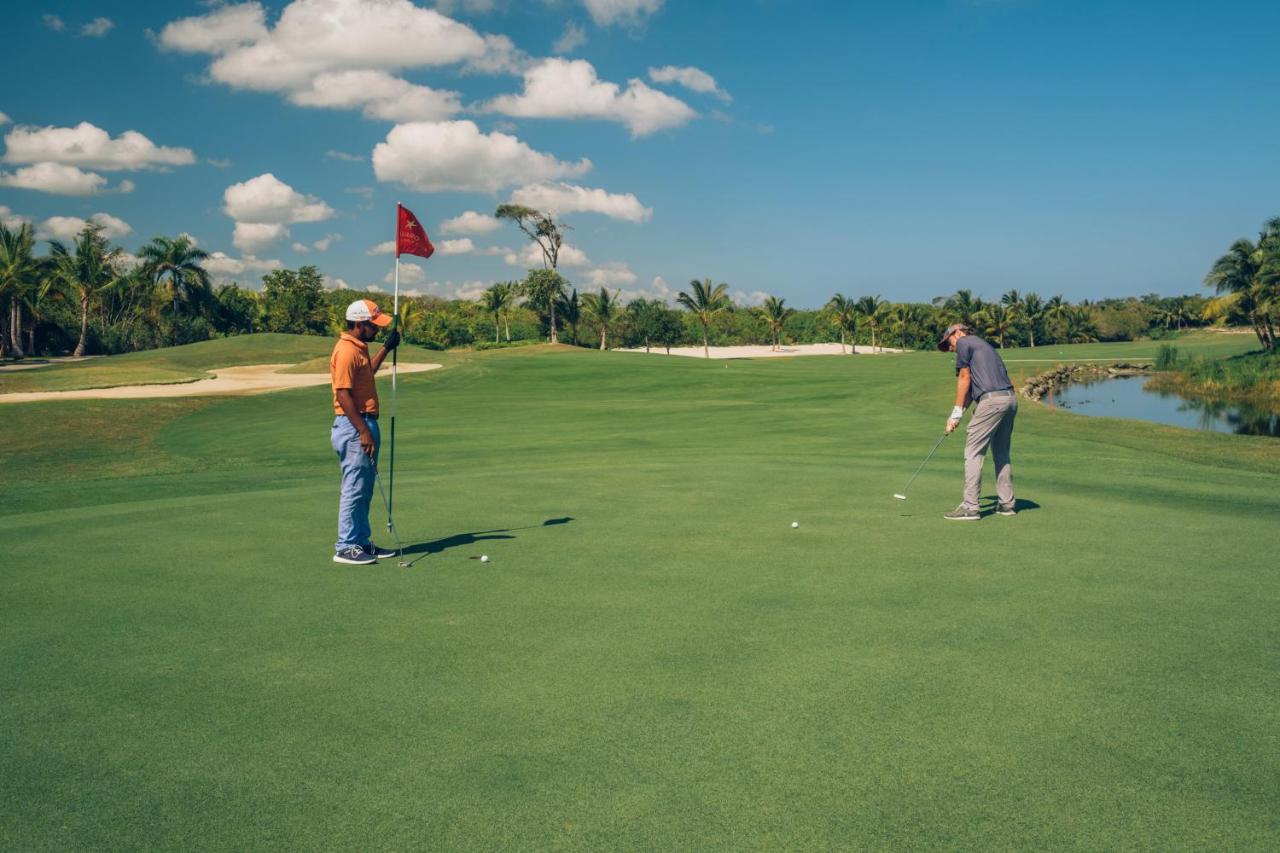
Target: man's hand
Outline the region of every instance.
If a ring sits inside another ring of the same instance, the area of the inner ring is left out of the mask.
[[[945,428],[945,433],[949,435],[958,428],[960,421],[957,419],[949,419]]]
[[[372,458],[375,452],[375,443],[372,435],[368,428],[366,427],[359,431],[359,438],[361,446],[365,453]]]
[[[401,336],[398,330],[392,330],[386,337],[381,348],[388,351],[396,349],[401,340]]]

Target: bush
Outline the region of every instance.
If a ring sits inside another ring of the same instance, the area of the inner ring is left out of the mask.
[[[536,340],[514,340],[510,342],[503,341],[497,343],[485,340],[475,342],[471,347],[476,351],[498,350],[501,349],[514,348],[537,345],[543,342]]]
[[[1177,369],[1180,362],[1179,353],[1177,347],[1165,344],[1160,347],[1155,360],[1155,370],[1165,371]]]

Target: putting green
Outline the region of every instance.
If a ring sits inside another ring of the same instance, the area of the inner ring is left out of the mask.
[[[892,500],[942,428],[953,390],[949,357],[931,353],[724,362],[539,348],[450,357],[444,370],[403,378],[399,406],[396,508],[415,567],[332,565],[337,480],[324,387],[229,399],[58,402],[13,406],[0,439],[2,567],[0,578],[0,848],[696,849],[877,847],[1274,849],[1280,842],[1279,577],[1274,560],[1280,442],[1078,416],[1023,403],[1013,446],[1021,515],[958,526],[940,517],[958,501],[960,442],[944,444],[905,504]],[[1062,348],[1064,359],[1114,356],[1115,344]]]

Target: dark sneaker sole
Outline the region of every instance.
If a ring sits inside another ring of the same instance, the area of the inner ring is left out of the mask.
[[[356,565],[369,565],[374,564],[378,561],[372,558],[366,559],[355,559],[344,557],[340,555],[335,555],[333,558],[333,562],[341,564]]]

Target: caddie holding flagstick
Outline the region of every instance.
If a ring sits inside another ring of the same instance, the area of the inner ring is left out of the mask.
[[[391,329],[378,353],[370,358],[368,346],[381,331],[392,324],[392,316],[381,311],[373,300],[361,299],[350,303],[345,312],[346,327],[331,354],[330,369],[335,418],[331,430],[331,445],[339,458],[341,477],[337,538],[333,562],[360,565],[375,563],[377,559],[395,556],[396,552],[372,544],[369,512],[374,488],[381,437],[378,424],[379,404],[374,375],[400,341],[399,331]]]
[[[955,351],[957,380],[955,404],[945,428],[947,435],[956,430],[970,401],[976,404],[967,429],[965,452],[965,475],[963,499],[960,505],[943,517],[949,520],[979,520],[981,516],[979,505],[983,467],[987,449],[991,448],[997,476],[997,515],[1013,516],[1016,512],[1010,457],[1011,438],[1018,407],[1016,395],[1002,359],[988,342],[970,332],[963,323],[948,326],[938,342],[938,349],[944,352]]]

